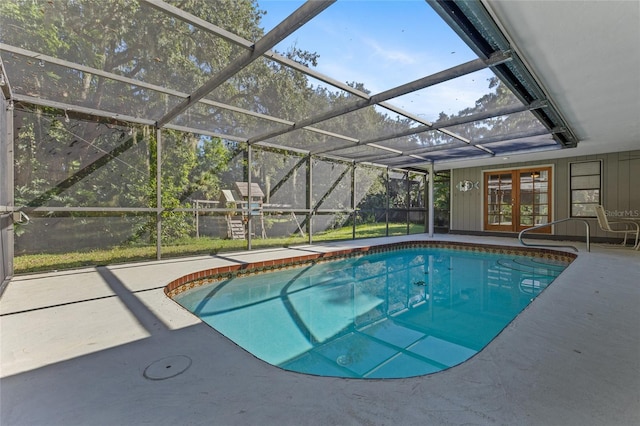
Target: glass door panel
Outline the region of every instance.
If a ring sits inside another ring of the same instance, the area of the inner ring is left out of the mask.
[[[534,225],[534,195],[536,195],[536,184],[535,180],[539,177],[539,173],[535,171],[531,172],[519,172],[520,197],[519,202],[520,208],[519,227],[530,227]]]
[[[521,214],[517,231],[533,226],[544,224],[550,222],[549,195],[550,169],[542,169],[538,170],[527,170],[519,171],[520,189],[520,208]],[[539,232],[549,233],[551,228],[545,228]]]
[[[506,231],[512,227],[513,219],[512,215],[513,191],[513,176],[511,172],[506,173],[502,172],[494,174],[489,174],[485,175],[486,186],[487,190],[487,198],[486,215],[487,221],[486,225],[489,229]]]
[[[509,232],[518,232],[529,227],[551,222],[550,194],[551,186],[551,168],[546,168],[513,170],[485,173],[485,230],[489,230]],[[551,233],[551,228],[545,228],[536,232]]]

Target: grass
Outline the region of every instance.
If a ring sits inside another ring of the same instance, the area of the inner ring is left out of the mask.
[[[156,259],[156,246],[148,246],[134,246],[115,247],[107,249],[50,254],[35,254],[19,255],[14,258],[14,270],[16,274],[59,270],[75,268],[86,266],[96,266]],[[162,258],[209,254],[214,254],[227,251],[240,251],[246,249],[246,241],[214,238],[190,238],[162,246]],[[252,239],[252,248],[281,247],[307,243],[308,239],[297,234],[289,237],[260,239],[256,238]],[[349,226],[316,234],[312,237],[314,242],[352,239],[352,227]],[[356,237],[361,238],[381,237],[386,235],[386,224],[365,224],[357,226]],[[405,223],[389,223],[389,235],[405,235],[407,227]],[[410,233],[424,233],[424,227],[420,225],[410,224]]]

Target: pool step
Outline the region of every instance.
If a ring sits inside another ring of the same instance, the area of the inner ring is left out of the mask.
[[[505,258],[501,258],[496,262],[499,268],[503,268],[531,274],[537,276],[557,277],[564,269],[567,265],[563,265],[554,263],[548,263],[535,260],[517,258],[519,259]]]

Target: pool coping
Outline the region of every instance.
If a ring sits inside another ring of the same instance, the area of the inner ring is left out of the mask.
[[[577,258],[577,254],[553,249],[508,246],[459,242],[439,241],[404,241],[378,245],[363,246],[298,256],[288,257],[215,267],[187,274],[168,283],[164,288],[165,295],[172,299],[180,293],[208,284],[228,279],[293,268],[306,265],[352,257],[410,248],[428,248],[451,249],[472,252],[482,252],[496,254],[519,255],[527,255],[536,254],[536,257],[550,259],[570,263]]]

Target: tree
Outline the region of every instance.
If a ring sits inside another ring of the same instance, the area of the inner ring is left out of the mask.
[[[485,137],[493,135],[506,135],[520,131],[529,130],[541,126],[538,120],[529,112],[524,112],[503,116],[499,116],[487,119],[453,127],[452,130],[456,133],[471,140],[478,141]],[[496,77],[493,77],[488,80],[490,92],[478,99],[473,107],[466,108],[451,116],[441,113],[435,124],[458,117],[467,117],[479,113],[487,111],[494,111],[499,109],[519,102],[513,93],[509,90],[507,86]]]
[[[60,0],[54,1],[14,0],[0,3],[0,37],[5,43],[126,77],[189,93],[194,90],[227,64],[228,58],[238,54],[241,48],[145,5],[128,1]],[[84,119],[72,110],[52,110],[35,109],[35,114],[19,114],[20,127],[16,142],[16,181],[18,202],[27,205],[127,207],[155,206],[155,133],[147,129],[133,132],[125,126]],[[35,60],[16,54],[9,57],[4,63],[18,79],[12,83],[29,94],[73,104],[146,118],[158,119],[180,100],[176,97],[89,73]],[[221,139],[163,131],[167,142],[163,149],[163,208],[178,207],[194,196],[212,197],[219,189],[218,174],[225,169],[229,154]],[[195,0],[184,0],[179,4],[182,9],[251,40],[256,40],[264,34],[259,24],[262,13],[251,0],[226,0],[206,3]],[[188,235],[190,228],[166,222],[166,233],[175,237]],[[153,228],[150,223],[142,228]]]
[[[18,54],[9,56],[5,62],[16,80],[11,83],[27,94],[118,114],[158,120],[184,98],[143,87],[138,81],[189,94],[225,67],[244,49],[142,3],[123,0],[11,0],[0,2],[0,37],[5,43],[135,80],[122,83],[106,76],[44,62]],[[21,194],[23,202],[44,205],[124,207],[156,207],[156,135],[153,129],[108,119],[91,120],[74,110],[38,109],[23,115],[16,153],[16,182],[25,187]],[[226,178],[245,181],[247,167],[251,166],[252,177],[264,183],[269,194],[285,179],[300,183],[300,157],[286,152],[256,151],[255,158],[268,157],[270,161],[260,161],[257,166],[244,164],[239,154],[245,147],[216,138],[163,129],[161,188],[163,208],[189,207],[192,199],[215,199]],[[353,95],[312,81],[304,74],[270,59],[260,58],[208,94],[206,99],[286,120],[296,121],[353,101]],[[220,0],[213,2],[194,0],[175,0],[181,9],[251,41],[257,40],[265,33],[259,24],[263,13],[255,0]],[[284,124],[199,102],[171,121],[175,124],[248,138]],[[364,139],[408,129],[411,120],[388,116],[381,108],[369,107],[317,124],[322,129]],[[343,163],[332,163],[334,167],[325,166],[327,182],[315,187],[314,200],[334,206],[349,207],[351,200],[344,196],[350,188],[350,176]],[[280,136],[272,143],[312,150],[341,146],[342,140],[300,129]],[[187,213],[166,212],[164,225],[166,238],[179,238],[191,232]],[[320,58],[317,53],[305,51],[293,45],[281,55],[309,67],[316,66]],[[140,227],[137,236],[152,235],[154,218]],[[370,197],[380,199],[384,186],[374,181]],[[480,101],[478,108],[500,100],[489,97]],[[350,87],[367,92],[361,83],[349,82]],[[298,205],[304,201],[294,198],[292,203]]]

